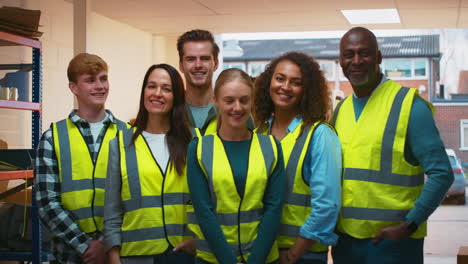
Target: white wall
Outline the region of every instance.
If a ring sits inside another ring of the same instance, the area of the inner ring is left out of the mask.
[[[179,65],[179,60],[177,48],[177,36],[168,36],[154,35],[153,38],[153,62],[156,64],[165,63],[170,65],[178,69]]]
[[[69,112],[73,107],[73,97],[68,87],[68,82],[66,72],[69,60],[73,57],[73,8],[71,4],[62,0],[44,0],[38,1],[30,0],[28,8],[41,10],[40,31],[44,32],[41,40],[43,47],[43,66],[42,70],[43,74],[43,100],[42,127],[43,131],[49,128],[51,122],[56,121],[67,116]]]
[[[101,15],[93,13],[91,19],[90,40],[88,49],[90,53],[97,54],[105,60],[109,66],[110,93],[107,102],[107,108],[111,110],[119,119],[126,122],[135,117],[137,113],[142,82],[146,71],[152,63],[153,56],[152,49],[152,35],[115,21]]]

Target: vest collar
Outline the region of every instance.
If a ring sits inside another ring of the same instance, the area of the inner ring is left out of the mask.
[[[72,110],[68,117],[71,121],[73,123],[76,125],[80,124],[84,124],[84,123],[88,124],[90,123],[86,120],[77,115],[77,109],[73,109],[75,110]],[[103,123],[106,127],[108,125],[111,123],[117,124],[116,118],[114,116],[111,111],[106,109],[106,111],[105,109],[106,114],[104,118]]]
[[[287,133],[291,133],[292,132],[300,125],[302,121],[302,117],[299,115],[297,115],[291,122],[288,126],[287,129]],[[268,124],[268,134],[270,134],[272,124],[274,119],[274,115],[271,115],[267,122]]]
[[[375,91],[381,87],[385,82],[389,80],[383,73],[381,73],[382,77],[380,82],[377,87],[373,90],[369,96],[363,97],[365,98],[369,98],[372,94]],[[361,99],[359,98],[358,98],[354,92],[353,93],[354,100],[355,99]]]

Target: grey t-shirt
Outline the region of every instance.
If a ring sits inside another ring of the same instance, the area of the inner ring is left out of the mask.
[[[203,106],[194,106],[190,104],[187,104],[192,114],[194,122],[196,127],[199,128],[203,127],[204,124],[208,116],[208,114],[210,110],[213,106],[213,104],[211,104]]]

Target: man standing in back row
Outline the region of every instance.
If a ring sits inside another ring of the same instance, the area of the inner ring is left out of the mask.
[[[218,67],[218,62],[219,48],[215,42],[213,36],[209,31],[196,29],[186,32],[178,38],[177,45],[179,56],[179,68],[184,75],[186,87],[186,97],[188,116],[191,128],[199,128],[202,135],[207,134],[212,134],[216,133],[216,110],[213,103],[213,87],[212,82],[213,74]]]
[[[432,114],[432,105],[419,96],[416,89],[404,87],[386,78],[380,71],[382,57],[375,35],[366,28],[356,27],[348,31],[341,39],[339,60],[344,74],[351,84],[354,93],[340,103],[336,108],[333,120],[343,148],[343,181],[342,208],[337,227],[341,237],[333,251],[334,264],[368,264],[381,263],[415,264],[423,263],[423,247],[428,217],[432,214],[439,204],[453,181],[453,173]],[[428,181],[423,182],[425,173]]]

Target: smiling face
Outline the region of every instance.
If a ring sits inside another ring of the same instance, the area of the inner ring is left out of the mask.
[[[247,128],[247,121],[251,113],[252,103],[252,88],[240,79],[235,79],[225,83],[220,87],[218,92],[214,99],[215,106],[217,107],[222,121],[221,126],[230,129]]]
[[[157,68],[151,72],[148,78],[146,86],[144,88],[144,105],[146,110],[148,111],[149,115],[157,115],[168,116],[172,110],[174,97],[173,95],[172,84],[171,79],[169,73],[165,70],[161,68]]]
[[[183,44],[183,56],[181,61],[179,65],[180,69],[184,74],[188,89],[195,87],[205,88],[211,86],[213,73],[218,67],[218,59],[213,57],[213,45],[208,41],[190,41]]]
[[[370,32],[363,30],[351,30],[342,37],[340,44],[340,55],[339,60],[344,74],[355,90],[373,90],[378,85],[380,78],[380,70],[379,65],[382,61],[382,57],[377,45],[377,41]]]
[[[72,92],[76,97],[80,108],[84,107],[97,108],[95,107],[103,108],[108,95],[109,90],[109,86],[108,77],[107,71],[101,71],[95,75],[86,73],[80,74],[76,77],[76,82],[70,82],[69,87]]]
[[[294,63],[288,60],[283,60],[277,64],[273,73],[272,78],[270,84],[270,96],[273,102],[276,111],[281,110],[296,111],[297,113],[302,93],[303,95],[303,84],[301,71],[299,67]]]

